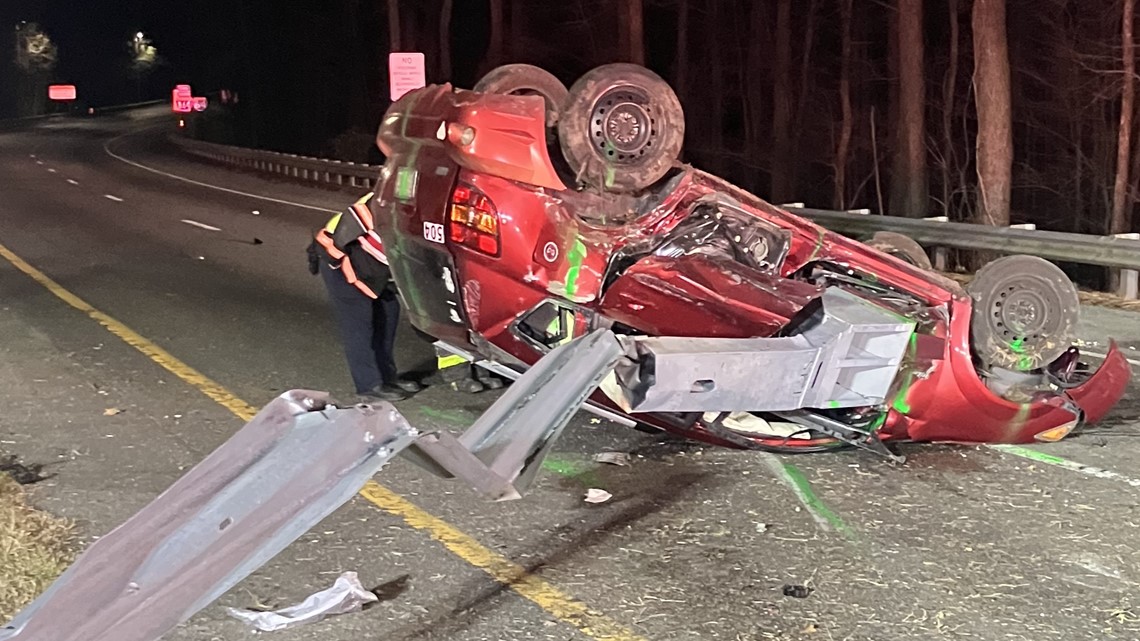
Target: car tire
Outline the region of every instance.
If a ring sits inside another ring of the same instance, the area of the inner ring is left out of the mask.
[[[539,95],[546,101],[546,125],[550,130],[556,128],[569,93],[565,85],[551,73],[537,66],[519,63],[500,66],[493,69],[481,78],[474,88],[476,92],[516,95]]]
[[[897,258],[924,270],[933,271],[933,266],[923,247],[912,239],[902,234],[886,231],[878,231],[865,244],[877,250]]]
[[[1071,347],[1079,317],[1079,299],[1077,289],[1062,270],[1050,262],[1035,256],[1016,255],[1001,258],[984,266],[966,288],[973,301],[971,337],[974,352],[984,366],[1019,371],[1031,371],[1052,363]]]
[[[579,79],[572,87],[560,120],[558,131],[563,154],[580,183],[588,187],[611,193],[632,193],[647,188],[665,176],[678,158],[684,141],[685,125],[683,110],[675,92],[660,76],[645,68],[634,64],[616,63],[595,68]]]

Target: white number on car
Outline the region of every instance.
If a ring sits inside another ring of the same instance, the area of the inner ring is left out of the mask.
[[[445,238],[444,227],[442,224],[427,222],[423,222],[423,235],[425,239],[431,242],[442,244],[445,244]]]

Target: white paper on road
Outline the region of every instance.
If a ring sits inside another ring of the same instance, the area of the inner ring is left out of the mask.
[[[329,616],[344,614],[360,611],[364,604],[379,601],[378,597],[361,585],[356,572],[346,572],[339,577],[331,588],[311,595],[302,603],[272,612],[261,612],[227,607],[228,614],[263,632],[284,630],[319,621]]]

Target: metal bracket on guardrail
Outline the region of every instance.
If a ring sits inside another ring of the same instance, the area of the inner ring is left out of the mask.
[[[1126,300],[1134,300],[1140,297],[1140,272],[1134,269],[1123,269],[1119,271],[1118,289],[1117,294]],[[1134,240],[1140,240],[1140,233],[1125,233],[1114,236],[1120,238]]]

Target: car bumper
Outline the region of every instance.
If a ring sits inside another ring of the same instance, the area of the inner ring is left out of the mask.
[[[884,437],[923,441],[1005,443],[1031,443],[1041,433],[1082,420],[1091,423],[1101,420],[1124,395],[1132,374],[1130,366],[1114,342],[1100,367],[1080,386],[1067,390],[1067,395],[1051,395],[1029,402],[1010,401],[992,392],[979,377],[973,364],[968,343],[971,308],[969,299],[962,297],[953,302],[948,334],[941,359],[930,368],[924,378],[915,377],[899,392],[884,429]]]

